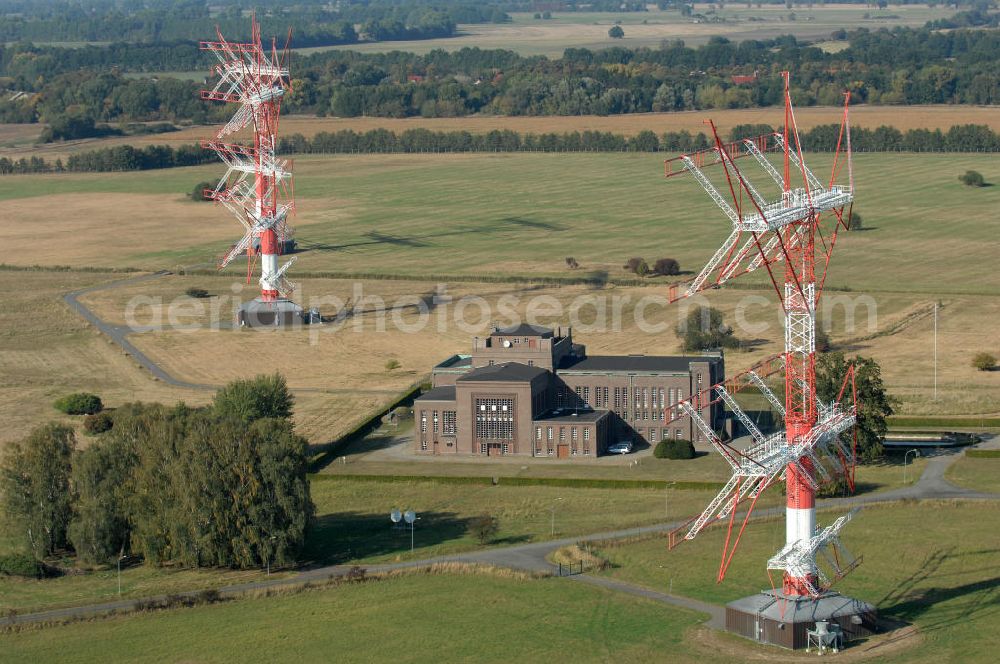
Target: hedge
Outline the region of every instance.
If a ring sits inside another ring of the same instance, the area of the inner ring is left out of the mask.
[[[967,449],[965,452],[965,456],[975,458],[1000,458],[1000,450],[986,449]]]
[[[957,427],[961,428],[980,427],[1000,427],[1000,418],[996,417],[942,417],[930,416],[926,417],[914,416],[889,416],[887,421],[890,428],[895,427]]]
[[[716,482],[648,480],[581,478],[509,477],[505,476],[493,477],[401,475],[346,474],[310,474],[310,481],[342,481],[395,483],[406,482],[426,482],[439,484],[488,486],[494,484],[512,486],[547,486],[565,488],[626,489],[666,489],[704,491],[718,491],[724,485]]]
[[[44,564],[30,556],[22,553],[10,553],[12,554],[0,555],[0,575],[18,576],[22,577],[39,579],[44,577],[46,570]]]

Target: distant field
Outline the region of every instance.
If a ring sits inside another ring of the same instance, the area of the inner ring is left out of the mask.
[[[381,582],[346,586],[275,598],[246,600],[207,607],[128,617],[0,636],[0,647],[11,661],[91,662],[97,660],[145,662],[181,661],[204,662],[230,662],[236,652],[253,653],[252,659],[271,662],[368,661],[417,662],[435,660],[445,662],[565,661],[568,652],[576,662],[650,662],[669,654],[691,653],[696,646],[686,641],[685,632],[702,620],[697,614],[562,579],[525,580],[479,575],[415,575]]]
[[[709,4],[695,4],[695,12],[705,14],[710,20],[701,22],[682,17],[678,11],[624,12],[620,13],[554,12],[550,20],[533,19],[533,13],[512,13],[513,23],[498,25],[460,25],[457,37],[441,39],[377,43],[300,49],[304,53],[335,49],[368,52],[404,51],[422,53],[435,49],[456,50],[466,47],[511,49],[525,55],[559,56],[566,48],[657,47],[663,39],[681,39],[690,45],[704,44],[711,36],[722,36],[734,41],[771,38],[788,33],[805,40],[827,39],[833,30],[863,27],[874,29],[902,26],[921,26],[928,21],[952,15],[955,11],[946,7],[895,5],[883,12],[864,4],[798,7],[791,12],[782,5],[748,8],[742,4],[728,4],[723,10],[713,10]],[[610,39],[607,32],[615,23],[620,23],[626,33],[624,39]]]
[[[307,116],[289,116],[281,118],[281,135],[299,133],[312,138],[316,133],[349,130],[361,132],[379,128],[402,132],[408,129],[423,128],[435,131],[466,131],[476,134],[505,129],[526,133],[602,131],[632,136],[645,129],[658,133],[686,130],[695,133],[706,131],[705,119],[711,118],[725,131],[737,124],[777,124],[781,119],[780,111],[773,108],[689,111],[672,113],[645,113],[603,116],[476,116],[456,118],[322,118]],[[180,145],[196,143],[213,135],[218,125],[187,127],[171,133],[83,140],[35,145],[42,125],[0,124],[0,156],[16,159],[36,155],[50,160],[64,158],[73,153],[120,145]],[[889,124],[903,131],[914,128],[947,129],[954,125],[982,123],[1000,132],[1000,115],[994,107],[961,105],[889,106],[852,106],[851,121],[853,126],[871,128]],[[803,107],[796,110],[796,119],[804,131],[820,124],[840,123],[842,107]]]
[[[862,565],[836,586],[840,592],[874,603],[882,614],[914,623],[923,639],[910,650],[885,655],[877,661],[921,664],[945,661],[977,663],[992,662],[990,635],[999,627],[997,566],[1000,562],[995,533],[1000,524],[1000,507],[995,503],[922,501],[911,504],[899,503],[866,507],[845,527],[841,537],[853,554],[865,557]],[[763,562],[784,543],[784,518],[749,525],[725,581],[720,586],[714,582],[726,529],[717,527],[667,553],[664,538],[608,547],[603,551],[615,565],[609,575],[648,587],[714,602],[726,602],[770,587]],[[827,524],[840,513],[819,512],[817,522]]]

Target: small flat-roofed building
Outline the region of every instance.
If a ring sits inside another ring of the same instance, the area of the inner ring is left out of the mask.
[[[523,324],[494,330],[488,337],[474,337],[471,355],[452,355],[432,369],[432,389],[414,401],[416,451],[429,454],[513,455],[555,458],[592,457],[602,454],[611,442],[622,440],[653,443],[670,438],[682,438],[703,445],[708,443],[688,417],[668,407],[725,379],[722,353],[694,356],[587,356],[585,346],[573,342],[571,331]],[[705,403],[698,410],[715,430],[723,427],[722,405]]]

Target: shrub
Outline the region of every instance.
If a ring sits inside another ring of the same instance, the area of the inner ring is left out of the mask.
[[[661,440],[654,448],[654,457],[661,459],[669,459],[678,460],[691,459],[695,457],[695,450],[691,441],[682,439]]]
[[[996,366],[997,362],[996,357],[988,353],[982,352],[976,354],[973,358],[971,363],[973,367],[980,371],[992,371]]]
[[[385,363],[385,368],[387,371],[391,371],[400,367],[401,366],[399,361],[393,358],[389,360]]]
[[[60,398],[54,402],[54,407],[61,412],[72,415],[78,415],[82,414],[87,415],[97,413],[103,409],[103,405],[101,400],[98,396],[88,393],[73,393]]]
[[[624,38],[625,34],[623,29],[619,26],[616,25],[609,29],[608,34],[609,38],[618,39]]]
[[[680,267],[678,261],[672,258],[659,258],[654,264],[653,270],[656,274],[668,276],[678,275],[680,272]]]
[[[192,200],[198,202],[205,202],[213,200],[205,196],[205,191],[214,189],[215,185],[209,182],[199,182],[192,191],[190,195]]]
[[[848,231],[857,231],[863,229],[863,222],[862,217],[859,213],[855,212],[851,212],[850,217],[848,221]]]
[[[579,263],[577,261],[574,257],[566,257],[565,260],[566,264],[569,269],[576,269],[579,267]]]
[[[0,575],[16,576],[39,579],[45,577],[45,567],[41,562],[26,554],[22,553],[12,553],[4,555],[0,555]]]
[[[631,257],[622,268],[625,270],[631,272],[639,276],[645,276],[649,271],[648,265],[644,259],[640,257]]]
[[[490,515],[484,515],[474,518],[470,521],[468,529],[470,534],[476,537],[481,544],[486,544],[494,539],[499,530],[499,521],[498,517]]]
[[[964,174],[958,177],[960,181],[967,186],[974,187],[982,187],[986,185],[983,177],[979,172],[973,170],[969,170]]]
[[[85,433],[92,435],[103,433],[111,429],[113,425],[113,419],[109,413],[104,412],[87,415],[84,419],[83,426]]]
[[[207,290],[200,288],[195,287],[191,287],[185,290],[185,294],[192,298],[206,298],[210,296]]]

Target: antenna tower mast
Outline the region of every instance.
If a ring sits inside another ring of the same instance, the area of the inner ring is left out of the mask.
[[[703,511],[670,534],[670,547],[695,537],[706,525],[728,519],[728,527],[717,579],[722,582],[759,496],[777,481],[786,481],[786,535],[784,547],[768,561],[768,569],[782,572],[782,585],[750,609],[759,623],[769,606],[777,603],[783,630],[786,606],[813,603],[812,620],[823,614],[821,602],[831,602],[830,586],[860,564],[839,541],[839,532],[855,513],[844,515],[823,529],[816,526],[815,499],[817,487],[843,476],[853,491],[855,445],[844,444],[840,435],[856,424],[857,402],[852,368],[848,370],[836,401],[825,405],[816,395],[816,310],[839,231],[849,227],[854,194],[848,111],[850,94],[845,95],[844,112],[829,183],[823,184],[805,164],[790,97],[788,74],[784,72],[785,111],[783,129],[763,136],[723,143],[714,124],[709,121],[715,147],[665,161],[666,177],[691,173],[732,223],[732,232],[701,272],[688,282],[669,287],[672,302],[764,267],[776,292],[784,316],[784,352],[778,357],[784,368],[784,400],[779,400],[756,369],[746,372],[674,404],[675,409],[686,414],[732,467],[732,478]],[[750,435],[750,443],[742,449],[723,441],[699,415],[700,404],[721,398]],[[765,436],[739,407],[732,394],[748,386],[758,389],[784,419],[784,430]],[[770,203],[747,179],[735,160],[750,157],[780,191],[780,198]],[[726,184],[718,189],[702,169],[721,164]],[[867,615],[874,611],[869,605],[849,599],[853,604],[842,614]],[[734,532],[737,509],[742,502],[749,501],[738,529]],[[846,164],[848,184],[835,184]],[[817,555],[825,561],[825,572],[817,563]]]
[[[220,129],[214,139],[202,143],[203,147],[214,150],[227,167],[227,171],[214,189],[205,191],[206,197],[219,202],[229,210],[243,226],[244,236],[218,260],[220,270],[244,253],[248,256],[247,283],[251,278],[255,258],[260,260],[260,295],[258,302],[273,307],[281,298],[288,297],[294,289],[284,276],[295,257],[279,267],[279,257],[291,236],[286,217],[294,211],[290,164],[276,156],[279,116],[282,99],[290,89],[288,40],[280,55],[273,39],[269,50],[262,45],[260,24],[253,15],[250,41],[245,43],[228,42],[217,28],[217,41],[200,42],[200,48],[214,53],[220,62],[211,69],[217,80],[213,88],[201,92],[201,99],[235,104],[238,108],[228,123]],[[249,128],[253,141],[235,142],[236,136]]]

